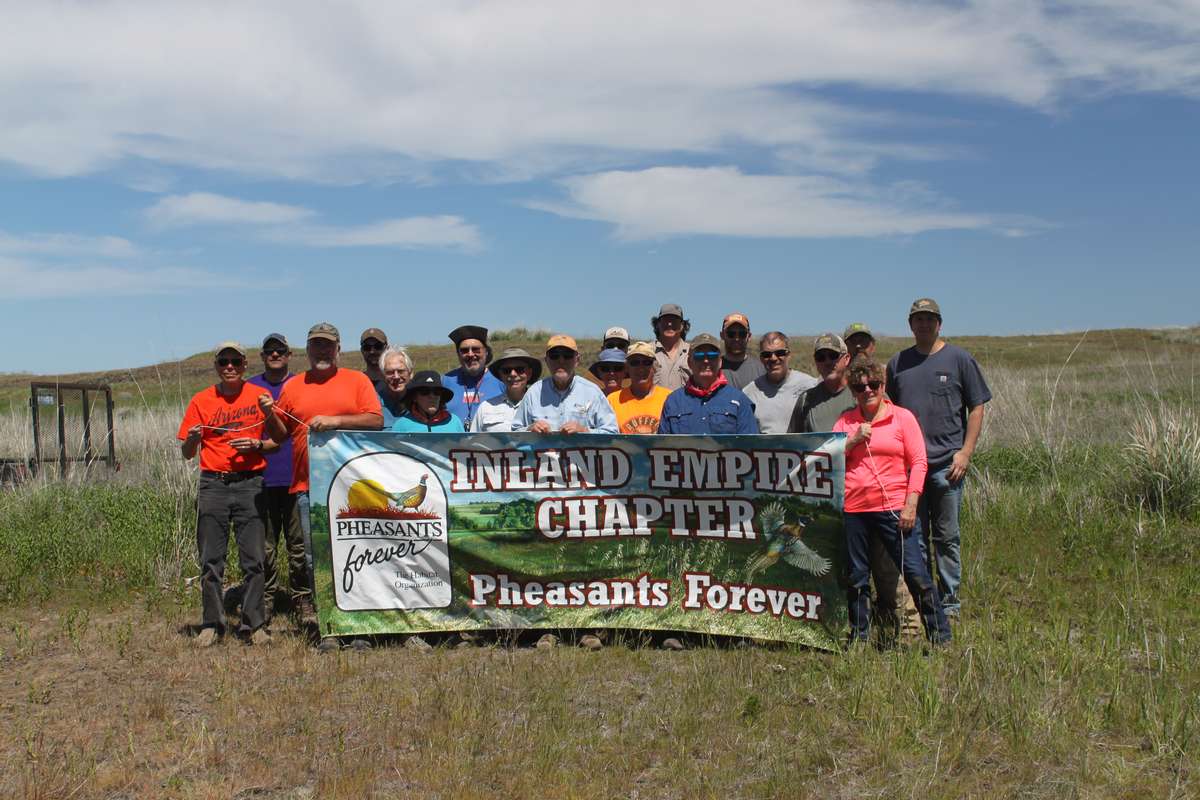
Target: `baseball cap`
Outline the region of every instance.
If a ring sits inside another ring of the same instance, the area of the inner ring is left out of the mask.
[[[569,335],[561,334],[555,334],[549,338],[546,347],[546,353],[557,347],[563,347],[578,353],[578,347],[575,339]]]
[[[843,339],[832,332],[826,332],[816,337],[813,344],[813,350],[814,354],[821,350],[828,350],[843,354],[848,353],[848,349]]]
[[[246,352],[240,344],[234,341],[224,341],[219,343],[214,350],[214,357],[218,356],[223,350],[232,349],[245,358]]]
[[[913,302],[908,315],[911,318],[915,313],[926,312],[931,313],[937,316],[940,320],[942,316],[940,310],[938,303],[932,298],[919,298]]]
[[[674,315],[683,318],[684,314],[682,308],[678,304],[668,303],[661,306],[657,316],[660,317],[668,315]]]
[[[604,334],[603,340],[616,339],[622,340],[626,342],[630,341],[629,332],[623,327],[614,326],[607,329]]]
[[[842,337],[843,340],[848,340],[852,335],[859,334],[864,334],[874,340],[875,338],[870,328],[866,323],[860,322],[853,322],[846,327]]]
[[[261,349],[266,349],[270,343],[273,341],[277,342],[284,347],[290,349],[290,345],[287,340],[285,334],[274,332],[268,334],[262,341]]]
[[[701,333],[693,338],[690,343],[690,351],[694,352],[701,348],[708,349],[714,349],[721,353],[722,349],[720,340],[716,337],[707,333]]]
[[[635,356],[642,356],[653,360],[655,357],[655,348],[651,343],[642,341],[631,344],[626,353],[626,360]]]
[[[750,329],[750,324],[748,319],[744,314],[738,313],[731,313],[724,318],[722,325],[722,332],[731,324],[740,324],[748,330]]]
[[[307,340],[318,339],[324,339],[340,343],[340,335],[337,328],[329,322],[321,322],[314,325],[308,330]]]
[[[372,327],[363,331],[360,337],[360,344],[365,343],[368,339],[373,338],[385,345],[389,342],[386,335],[381,329]]]

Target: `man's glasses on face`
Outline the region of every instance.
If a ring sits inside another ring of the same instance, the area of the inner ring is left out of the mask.
[[[574,351],[564,348],[555,348],[548,351],[547,356],[549,359],[559,361],[573,359],[576,355]]]
[[[387,377],[397,378],[402,377],[406,377],[410,374],[409,370],[401,368],[402,369],[391,369],[383,370],[383,374]]]
[[[624,372],[624,365],[601,365],[596,367],[596,371],[601,374],[609,374]]]
[[[708,350],[702,350],[700,351],[693,351],[692,355],[697,361],[706,362],[718,360],[721,356],[718,351]]]
[[[817,362],[836,362],[841,356],[840,354],[833,351],[823,350],[814,354],[814,360]]]
[[[749,335],[749,331],[738,328],[739,329],[727,329],[724,334],[726,338],[735,339],[746,339]]]
[[[627,366],[631,369],[638,369],[651,368],[654,364],[653,360],[637,358],[627,361]]]
[[[464,355],[477,354],[481,354],[484,352],[484,348],[479,346],[465,346],[458,349],[459,354]]]
[[[790,353],[790,350],[786,349],[779,349],[775,350],[764,350],[760,352],[760,356],[763,360],[778,359],[786,359]]]
[[[243,367],[245,361],[241,358],[230,358],[222,357],[216,359],[216,364],[222,368],[232,366],[238,368]]]
[[[383,350],[385,346],[381,343],[372,340],[361,344],[361,351],[367,351],[374,352]]]
[[[267,357],[278,357],[290,355],[290,351],[286,348],[269,348],[262,351],[263,355]]]
[[[858,394],[865,392],[868,388],[872,391],[878,391],[884,383],[878,380],[871,380],[865,383],[853,383],[847,384],[853,393]]]

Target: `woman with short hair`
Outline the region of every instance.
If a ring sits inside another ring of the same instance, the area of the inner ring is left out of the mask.
[[[848,384],[857,405],[842,414],[832,430],[849,434],[845,443],[845,487],[844,518],[849,576],[847,593],[851,629],[850,644],[868,641],[870,624],[870,537],[878,537],[897,566],[919,608],[927,639],[935,645],[951,641],[951,634],[936,587],[931,578],[916,508],[924,483],[927,467],[923,433],[912,412],[893,404],[886,396],[886,372],[885,367],[863,352],[850,364]]]

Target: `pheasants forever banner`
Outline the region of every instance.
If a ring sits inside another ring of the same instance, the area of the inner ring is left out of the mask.
[[[729,436],[655,436],[337,432],[310,434],[311,526],[319,623],[323,636],[489,629],[619,628],[687,631],[778,640],[831,649],[837,647],[848,619],[840,578],[843,566],[844,434]]]

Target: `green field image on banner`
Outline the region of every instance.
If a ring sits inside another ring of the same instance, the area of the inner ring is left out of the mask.
[[[505,434],[401,434],[377,432],[340,432],[310,436],[311,522],[319,623],[322,635],[352,635],[493,629],[615,628],[680,631],[759,638],[833,649],[843,639],[848,618],[840,576],[844,569],[843,522],[844,436],[831,434],[715,437]]]

